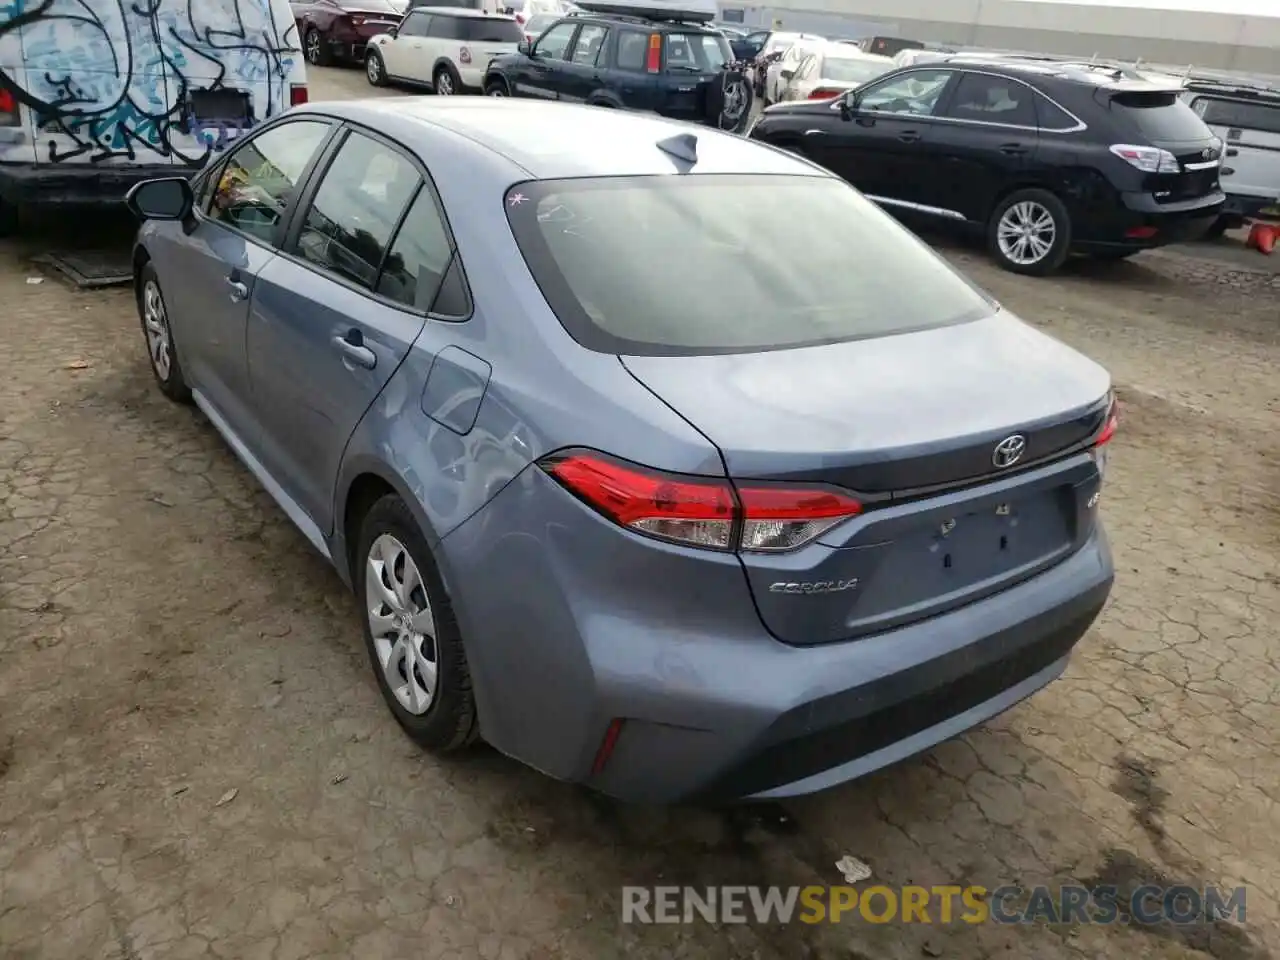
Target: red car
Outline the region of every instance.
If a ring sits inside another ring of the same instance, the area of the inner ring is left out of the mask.
[[[366,43],[373,36],[385,33],[398,25],[408,4],[405,0],[300,0],[291,6],[307,62],[313,65],[328,65],[338,61],[363,62]]]

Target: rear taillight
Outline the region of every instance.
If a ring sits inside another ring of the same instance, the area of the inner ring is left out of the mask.
[[[1160,148],[1128,144],[1115,144],[1110,146],[1110,151],[1136,168],[1146,173],[1176,174],[1181,172],[1181,167],[1176,157],[1170,152]]]
[[[0,89],[0,126],[13,126],[19,124],[19,111],[17,102],[10,90]]]
[[[308,90],[306,84],[293,84],[290,88],[290,102],[291,106],[296,106],[308,103]]]
[[[650,34],[646,60],[646,72],[653,74],[659,73],[661,69],[661,51],[662,37],[658,34]]]
[[[541,461],[542,468],[574,495],[619,525],[657,539],[721,551],[774,552],[795,549],[861,511],[862,503],[841,491],[822,487],[793,487],[769,484],[734,485],[725,479],[667,474],[592,451],[573,451],[554,455]]]
[[[472,56],[468,47],[460,47],[459,56],[459,62],[463,64],[470,64],[472,61]]]
[[[1116,434],[1118,427],[1119,408],[1117,398],[1112,394],[1107,413],[1102,428],[1093,442],[1093,455],[1100,474],[1105,474],[1107,455],[1106,447]]]
[[[818,88],[811,92],[808,97],[809,100],[821,100],[834,98],[843,91],[830,88]]]

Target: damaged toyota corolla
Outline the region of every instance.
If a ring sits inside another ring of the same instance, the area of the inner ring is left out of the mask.
[[[1117,412],[1107,372],[1011,315],[855,189],[803,159],[737,137],[620,111],[490,98],[444,102],[407,99],[315,105],[266,126],[194,188],[168,180],[139,188],[138,298],[156,377],[169,397],[194,400],[360,598],[367,644],[381,691],[397,721],[422,746],[449,751],[479,738],[539,770],[632,801],[776,797],[822,790],[913,754],[997,715],[1058,677],[1109,595],[1114,567],[1096,509]],[[230,177],[265,178],[256,193]]]

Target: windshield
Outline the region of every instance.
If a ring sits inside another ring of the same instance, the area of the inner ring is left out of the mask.
[[[730,58],[728,44],[724,37],[717,34],[668,33],[665,39],[667,69],[679,72],[692,72],[705,73],[718,71]]]
[[[821,176],[706,175],[554,180],[519,184],[508,193],[506,208],[513,233],[536,282],[568,333],[588,349],[620,354],[677,355],[753,352],[876,337],[968,321],[991,314],[993,305],[914,235],[839,179]]]
[[[872,60],[845,58],[828,58],[823,61],[821,72],[822,79],[839,82],[862,83],[888,72],[885,64]]]

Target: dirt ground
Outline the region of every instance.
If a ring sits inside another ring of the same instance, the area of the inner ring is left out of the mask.
[[[1060,681],[986,727],[867,780],[785,805],[729,809],[635,809],[601,801],[484,750],[452,762],[425,757],[400,734],[382,704],[364,655],[354,601],[198,414],[166,402],[154,388],[129,291],[76,292],[24,262],[25,247],[0,245],[0,335],[10,355],[0,382],[0,955],[8,960],[348,959],[653,960],[896,960],[900,958],[1204,958],[1254,960],[1280,955],[1280,278],[1216,260],[1163,252],[1112,265],[1080,262],[1056,280],[1028,281],[995,270],[979,253],[948,246],[948,255],[1015,312],[1107,365],[1124,403],[1102,505],[1119,569],[1112,601]],[[1184,883],[1247,886],[1247,924],[1181,927],[829,926],[625,926],[619,923],[623,884],[838,884],[837,859],[860,857],[882,884]],[[359,74],[323,82],[360,92]]]

